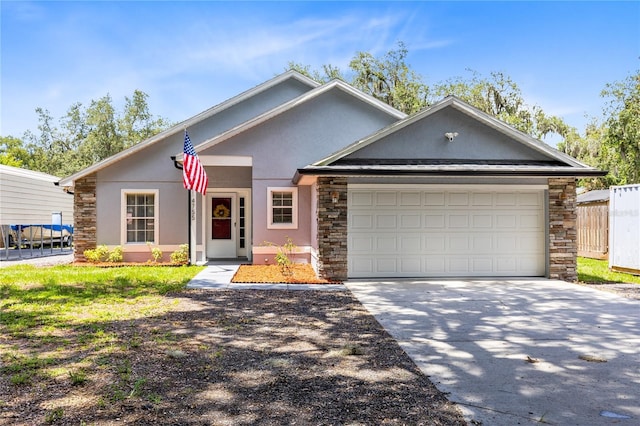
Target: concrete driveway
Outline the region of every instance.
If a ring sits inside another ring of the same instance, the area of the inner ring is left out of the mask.
[[[560,281],[535,279],[531,280],[350,281],[345,284],[388,331],[437,387],[457,403],[471,424],[496,425],[539,424],[566,425],[640,425],[640,301],[627,299],[616,295]]]

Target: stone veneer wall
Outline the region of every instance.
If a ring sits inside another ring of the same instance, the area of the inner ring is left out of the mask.
[[[339,281],[347,279],[347,178],[320,177],[317,184],[318,198],[318,271],[320,276],[326,279]],[[334,205],[331,195],[335,191],[339,196],[338,202]]]
[[[74,259],[77,261],[87,261],[83,254],[85,250],[96,248],[97,215],[96,200],[96,186],[97,178],[96,174],[92,174],[76,181],[74,187]]]
[[[576,225],[577,217],[576,202],[577,198],[576,191],[576,178],[550,178],[548,182],[549,210],[549,278],[573,282],[577,280],[577,229]]]

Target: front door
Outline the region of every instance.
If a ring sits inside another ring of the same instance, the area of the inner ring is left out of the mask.
[[[237,257],[237,220],[238,214],[237,197],[235,193],[213,193],[208,199],[207,215],[208,219],[207,230],[207,257],[212,258],[233,258]]]

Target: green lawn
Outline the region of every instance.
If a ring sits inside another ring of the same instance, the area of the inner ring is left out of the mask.
[[[66,328],[79,324],[84,324],[107,319],[122,320],[145,315],[155,308],[164,294],[181,290],[203,267],[167,267],[133,266],[106,268],[86,266],[79,267],[66,265],[53,267],[36,267],[28,265],[0,268],[0,330],[36,332],[34,327],[41,328],[46,325],[47,329],[52,332],[59,328]]]
[[[608,260],[598,260],[580,257],[578,260],[578,279],[582,282],[595,282],[630,283],[640,284],[640,276],[629,274],[616,272],[609,270],[608,264]]]
[[[101,357],[127,353],[127,348],[136,344],[135,340],[123,340],[109,328],[110,324],[131,322],[141,318],[163,315],[174,307],[163,295],[181,290],[203,268],[194,266],[172,267],[132,266],[109,268],[68,266],[42,267],[19,265],[0,269],[0,384],[6,379],[13,387],[29,384],[46,388],[51,382],[66,377],[75,386],[87,381],[87,372],[94,370]]]

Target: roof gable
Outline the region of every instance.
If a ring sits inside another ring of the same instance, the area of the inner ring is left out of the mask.
[[[212,147],[264,123],[272,119],[277,116],[306,104],[334,90],[337,90],[362,102],[396,119],[406,118],[406,114],[371,96],[364,93],[344,82],[340,80],[332,80],[290,101],[278,106],[227,131],[222,134],[213,137],[194,147],[198,154]],[[176,154],[176,158],[179,162],[182,158],[182,152]]]
[[[473,107],[452,95],[436,104],[389,126],[364,139],[360,140],[340,151],[311,165],[314,166],[328,166],[339,161],[370,159],[399,160],[405,159],[481,161],[494,160],[501,162],[512,160],[516,162],[530,161],[534,162],[547,161],[570,166],[587,167],[575,159]]]
[[[177,134],[181,134],[186,128],[201,128],[203,123],[210,121],[211,117],[227,114],[231,116],[230,120],[235,120],[235,125],[250,118],[239,114],[234,114],[233,110],[240,110],[246,105],[253,106],[256,111],[265,108],[265,102],[254,102],[255,99],[268,92],[277,90],[286,86],[291,86],[291,90],[281,94],[278,102],[285,102],[302,92],[311,90],[320,85],[311,79],[295,71],[288,71],[200,113],[176,125],[123,151],[90,166],[71,176],[60,180],[60,186],[72,186],[76,180],[106,168],[163,141],[175,138]],[[214,128],[207,128],[203,131],[220,133],[234,125],[216,128],[214,124]],[[190,131],[191,140],[197,141],[198,137]],[[252,114],[249,107],[245,114]]]
[[[252,159],[252,175],[254,179],[276,178],[290,180],[295,170],[377,130],[405,116],[403,113],[355,89],[343,82],[336,80],[315,89],[285,104],[279,106],[239,126],[196,146],[200,158],[206,165],[218,158],[242,157]],[[176,160],[181,161],[182,153],[176,156]]]

